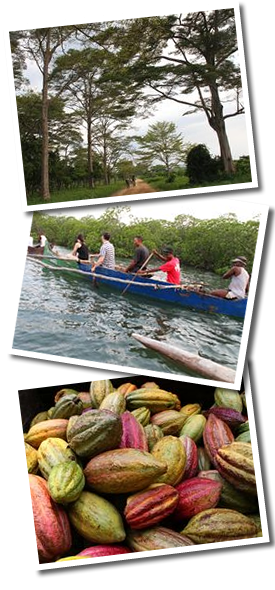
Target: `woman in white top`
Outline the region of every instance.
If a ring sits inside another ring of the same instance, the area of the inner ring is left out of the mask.
[[[245,298],[248,291],[250,278],[248,273],[245,267],[247,262],[245,257],[241,256],[232,261],[233,265],[231,269],[230,269],[223,275],[223,279],[231,279],[228,289],[219,289],[215,290],[210,293],[212,295],[229,299],[240,299]]]

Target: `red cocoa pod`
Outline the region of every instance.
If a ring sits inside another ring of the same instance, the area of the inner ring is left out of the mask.
[[[175,488],[178,492],[179,496],[177,505],[173,515],[178,520],[189,519],[201,512],[208,509],[213,508],[218,504],[222,488],[222,483],[211,479],[206,479],[195,477],[182,482]]]
[[[114,545],[108,544],[104,544],[102,545],[98,545],[89,547],[77,554],[78,556],[89,557],[98,557],[111,556],[115,555],[131,553],[131,549],[125,546],[117,544],[118,545],[112,544]]]
[[[238,411],[232,408],[214,407],[204,412],[203,411],[204,416],[208,418],[210,414],[214,414],[214,415],[222,420],[233,430],[242,424],[246,422],[247,418],[246,418]]]
[[[146,436],[144,428],[141,424],[130,411],[125,411],[120,416],[122,424],[122,435],[120,443],[119,448],[133,448],[148,451],[148,445]]]
[[[29,474],[29,480],[34,521],[39,559],[40,563],[44,563],[51,562],[56,560],[69,551],[72,543],[71,530],[67,514],[62,506],[53,501],[48,491],[47,483],[45,479],[37,475]]]
[[[167,484],[156,484],[151,486],[148,489],[128,497],[124,513],[125,518],[129,526],[134,529],[141,529],[148,528],[158,523],[171,514],[174,510],[178,501],[178,493],[175,488]]]
[[[197,474],[198,468],[198,449],[196,443],[189,437],[185,435],[179,437],[185,449],[186,455],[186,462],[183,479],[185,480],[193,477]]]
[[[231,430],[227,424],[213,414],[210,414],[207,421],[203,434],[203,439],[205,448],[210,459],[215,468],[217,468],[217,466],[215,458],[218,451],[221,447],[230,444],[234,441],[234,436]]]

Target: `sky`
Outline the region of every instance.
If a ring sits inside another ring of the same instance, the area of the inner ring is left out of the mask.
[[[173,220],[179,215],[190,215],[200,219],[211,219],[234,212],[240,221],[246,221],[260,215],[262,210],[262,205],[244,200],[232,198],[228,199],[223,197],[221,200],[218,196],[212,197],[205,196],[201,196],[166,198],[161,198],[145,201],[122,203],[118,206],[129,208],[129,213],[125,210],[121,215],[121,220],[126,223],[130,222],[131,216],[141,219],[145,218]],[[47,213],[51,215],[58,216],[66,215],[80,219],[86,216],[94,216],[96,219],[105,213],[106,209],[116,207],[116,205],[105,206],[92,206],[63,209],[58,209]]]
[[[185,116],[182,114],[189,108],[171,100],[165,100],[154,106],[154,114],[146,118],[139,118],[134,120],[135,130],[135,134],[142,135],[147,132],[149,126],[159,121],[170,121],[175,123],[178,132],[182,133],[184,143],[201,143],[206,144],[212,156],[220,154],[218,141],[216,133],[212,130],[207,121],[204,113],[197,112],[197,114]],[[249,142],[247,134],[247,125],[251,126],[248,107],[245,114],[240,115],[226,119],[226,128],[232,153],[233,159],[237,159],[242,156],[250,154]],[[37,91],[41,90],[41,75],[35,63],[28,60],[28,67],[26,71],[26,75],[30,81],[30,87]],[[243,75],[243,85],[246,80],[244,73],[245,65],[240,57],[242,52],[238,52]],[[225,104],[224,109],[226,113],[228,108],[233,111],[235,107],[234,103],[230,105]],[[239,33],[238,42],[240,47],[242,40]]]

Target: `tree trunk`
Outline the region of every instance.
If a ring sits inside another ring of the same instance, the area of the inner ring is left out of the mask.
[[[88,154],[88,183],[90,188],[94,188],[94,171],[93,162],[92,141],[91,122],[89,119],[87,122],[87,134]]]
[[[41,190],[42,196],[44,200],[50,200],[49,179],[49,141],[48,118],[48,77],[49,73],[50,51],[50,32],[48,32],[47,43],[44,62],[43,75],[42,100],[42,159],[41,182]]]
[[[225,123],[223,115],[223,107],[220,101],[218,90],[219,89],[215,86],[210,87],[211,95],[212,117],[208,118],[210,125],[216,133],[218,138],[220,149],[220,153],[223,164],[224,170],[227,174],[233,174],[235,171],[230,147],[226,130]]]

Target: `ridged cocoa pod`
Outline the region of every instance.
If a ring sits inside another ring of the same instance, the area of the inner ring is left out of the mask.
[[[129,383],[125,383],[121,385],[117,388],[117,391],[121,393],[125,396],[129,393],[136,390],[137,389],[136,385]]]
[[[145,529],[157,524],[173,512],[178,502],[178,493],[173,486],[165,484],[156,484],[143,491],[128,497],[124,513],[127,524],[134,529]]]
[[[38,465],[37,450],[26,442],[24,442],[26,458],[27,463],[28,473],[31,473],[36,474],[38,470]]]
[[[63,418],[68,419],[74,415],[80,415],[83,409],[83,405],[81,399],[79,399],[78,395],[74,394],[69,394],[61,397],[56,403],[51,414],[51,419]]]
[[[148,452],[148,445],[147,440],[143,426],[138,421],[132,413],[127,411],[121,414],[122,432],[121,440],[119,446],[121,448],[130,448],[143,450]]]
[[[68,514],[70,521],[79,534],[92,543],[119,543],[125,540],[125,532],[121,516],[115,507],[107,500],[93,493],[84,490],[76,501],[69,505]]]
[[[246,419],[241,413],[234,409],[230,408],[214,407],[204,412],[204,417],[208,418],[210,414],[215,414],[214,415],[222,420],[233,430],[237,429],[240,425],[245,423]]]
[[[138,449],[126,448],[124,449],[117,449],[103,453],[95,457],[89,461],[84,470],[87,485],[99,493],[106,493],[119,494],[139,491],[156,482],[160,476],[166,472],[167,466],[163,461],[158,460],[150,453]]]
[[[44,412],[39,412],[39,413],[35,415],[30,424],[30,428],[36,424],[40,422],[44,421],[48,419],[48,412],[46,411],[42,411]]]
[[[37,545],[40,563],[50,562],[56,560],[69,551],[72,543],[71,531],[69,521],[66,513],[63,507],[54,502],[50,496],[47,486],[47,482],[40,476],[29,474],[29,481]]]
[[[219,449],[224,446],[228,445],[234,441],[234,437],[232,432],[227,424],[218,418],[214,414],[210,414],[207,421],[203,434],[204,445],[212,464],[217,468],[216,461],[216,455]]]
[[[143,427],[147,426],[150,422],[150,420],[151,414],[149,409],[145,407],[141,407],[134,410],[131,412],[138,421]]]
[[[197,403],[193,403],[192,405],[191,403],[183,406],[180,410],[181,413],[185,416],[186,420],[191,416],[196,415],[201,413],[201,405]]]
[[[258,508],[258,502],[256,497],[246,494],[245,494],[237,489],[222,477],[217,470],[212,470],[208,471],[202,471],[198,473],[198,477],[203,478],[212,479],[218,481],[222,484],[222,488],[219,502],[217,507],[222,508],[226,508],[230,509],[235,510],[244,514],[251,514],[257,512]]]
[[[99,408],[105,396],[106,396],[114,391],[114,388],[110,380],[106,379],[107,380],[95,381],[91,382],[90,387],[90,391],[92,406],[92,408],[97,409]]]
[[[212,466],[212,464],[208,455],[204,447],[200,446],[197,447],[198,455],[198,471],[201,471],[210,470]]]
[[[238,427],[236,434],[238,436],[245,433],[250,432],[249,426],[249,422],[247,419],[245,422]]]
[[[40,422],[31,427],[26,436],[25,441],[35,448],[38,449],[41,443],[48,438],[58,437],[66,440],[66,435],[68,420],[64,419],[51,419],[44,421]]]
[[[147,440],[149,452],[151,452],[154,446],[164,435],[160,427],[156,425],[152,425],[151,423],[144,427],[144,429]]]
[[[152,455],[158,460],[166,464],[167,468],[166,472],[158,477],[157,482],[169,484],[173,486],[177,484],[182,480],[184,473],[186,462],[186,453],[183,445],[179,438],[169,435],[170,436],[165,436],[156,443],[152,450]]]
[[[248,517],[236,511],[226,509],[215,508],[203,511],[191,518],[187,525],[180,533],[190,538],[196,544],[201,544],[228,541],[255,537],[257,533],[257,528],[254,522]]]
[[[224,479],[225,479],[235,487],[241,491],[248,494],[257,495],[256,481],[253,461],[252,448],[250,443],[240,442],[234,442],[229,445],[221,447],[217,453],[216,460],[217,469]]]
[[[131,549],[123,545],[115,544],[109,545],[111,544],[106,544],[102,545],[98,545],[89,547],[85,549],[78,554],[78,557],[102,557],[122,554],[131,553]]]
[[[243,404],[242,399],[240,395],[237,391],[233,390],[226,389],[220,388],[216,388],[214,394],[215,403],[218,407],[231,408],[241,413],[243,408]]]
[[[51,471],[54,466],[63,462],[71,461],[76,462],[77,460],[75,453],[69,448],[68,444],[65,440],[57,438],[48,438],[40,444],[39,448],[37,452],[37,458],[40,472],[46,480],[47,480]]]
[[[72,394],[74,395],[78,395],[78,393],[76,390],[67,388],[64,388],[60,390],[55,394],[54,401],[56,403],[64,396]]]
[[[195,443],[199,442],[203,435],[204,429],[206,425],[206,418],[201,414],[195,414],[187,418],[180,432],[180,436],[184,436],[184,435],[188,436],[193,439]]]
[[[76,501],[80,495],[85,485],[85,479],[82,468],[74,461],[67,461],[56,465],[51,469],[48,480],[48,490],[53,500],[58,503],[65,504]]]
[[[125,411],[126,407],[126,403],[125,398],[122,393],[115,391],[104,397],[104,398],[100,405],[99,409],[109,410],[119,415],[123,413]]]
[[[69,427],[67,433],[67,439],[70,447],[80,458],[90,458],[98,454],[111,449],[117,448],[120,444],[122,433],[122,425],[120,416],[108,410],[91,410],[77,417]]]
[[[204,478],[195,477],[181,482],[176,488],[179,496],[177,505],[173,515],[176,520],[190,519],[197,514],[207,509],[214,508],[217,506],[220,497],[222,486],[220,482]]]
[[[148,408],[151,413],[156,413],[168,409],[173,409],[180,410],[180,401],[178,397],[173,393],[162,390],[159,388],[155,389],[147,388],[141,388],[143,389],[138,389],[128,394],[126,400],[127,405],[127,409],[132,410],[144,406]]]
[[[148,382],[144,382],[146,383],[142,384],[141,388],[152,389],[158,389],[159,387],[159,385],[154,382],[150,381]]]
[[[149,528],[141,531],[131,530],[127,535],[126,542],[133,551],[150,551],[173,548],[189,546],[194,544],[191,539],[185,536],[165,527],[156,526],[156,527]]]
[[[179,437],[185,449],[186,457],[186,461],[183,478],[185,480],[195,476],[198,470],[198,449],[196,443],[189,437],[184,435]]]
[[[154,414],[151,418],[151,423],[158,426],[162,429],[164,436],[169,435],[178,435],[185,421],[185,416],[181,414],[181,412],[174,410],[165,410]]]

